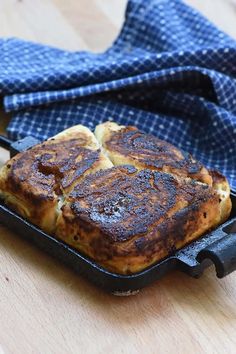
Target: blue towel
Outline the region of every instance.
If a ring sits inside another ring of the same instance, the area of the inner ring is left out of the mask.
[[[74,124],[82,123],[93,129],[96,124],[108,120],[113,120],[119,123],[135,125],[144,131],[155,135],[170,142],[192,154],[210,168],[218,169],[228,177],[232,187],[236,187],[236,41],[218,29],[195,10],[189,7],[180,0],[130,0],[127,7],[125,23],[121,32],[114,44],[105,53],[99,54],[66,51],[13,38],[0,40],[0,92],[4,98],[4,107],[7,112],[12,112],[12,118],[7,130],[10,138],[18,139],[30,134],[42,140]]]

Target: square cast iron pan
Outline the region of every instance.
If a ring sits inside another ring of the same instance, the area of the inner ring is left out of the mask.
[[[219,278],[222,278],[236,269],[236,192],[232,191],[231,196],[233,204],[233,209],[229,220],[215,230],[207,234],[195,241],[158,263],[138,273],[130,275],[121,275],[110,272],[100,266],[92,260],[66,244],[45,233],[41,230],[28,222],[11,210],[2,202],[0,202],[0,222],[16,233],[21,235],[32,243],[36,244],[39,248],[68,265],[79,274],[83,276],[96,285],[102,288],[106,291],[118,295],[129,295],[136,292],[140,289],[159,279],[172,269],[176,269],[196,278],[200,277],[206,267],[213,263],[216,269],[216,273]],[[5,137],[0,136],[0,145],[10,151],[11,158],[17,153],[25,150],[40,142],[34,138],[28,137],[13,143]]]

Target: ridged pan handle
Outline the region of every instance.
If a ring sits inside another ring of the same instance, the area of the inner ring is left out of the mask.
[[[197,259],[199,263],[206,259],[210,259],[214,264],[216,269],[217,277],[222,278],[236,270],[236,233],[231,233],[226,235],[222,238],[211,244],[199,252]]]

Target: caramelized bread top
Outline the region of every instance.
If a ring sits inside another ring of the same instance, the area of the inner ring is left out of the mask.
[[[156,226],[165,220],[175,215],[175,220],[176,234],[180,235],[182,228],[186,223],[186,217],[190,218],[196,216],[201,212],[201,207],[203,203],[208,205],[209,213],[212,205],[216,205],[219,210],[219,203],[217,194],[208,185],[197,182],[188,178],[184,179],[176,177],[170,174],[148,170],[147,169],[140,171],[131,166],[119,166],[92,174],[78,184],[69,196],[67,204],[62,208],[64,217],[68,219],[78,218],[81,223],[92,228],[98,228],[107,237],[113,242],[123,242],[147,233]],[[219,222],[219,213],[215,214],[215,223]],[[160,238],[166,231],[160,229]],[[196,226],[200,219],[196,219]]]
[[[22,215],[43,228],[48,232],[53,232],[58,211],[65,196],[72,190],[74,185],[88,173],[100,169],[108,168],[113,166],[109,159],[99,150],[99,145],[92,132],[88,129],[79,125],[66,130],[53,138],[26,151],[18,154],[6,163],[0,171],[0,193],[7,203]]]
[[[124,127],[112,122],[107,122],[96,126],[95,135],[111,160],[115,165],[124,164],[131,164],[140,169],[147,168],[153,170],[157,170],[170,173],[184,177],[189,177],[208,184],[212,186],[212,179],[208,171],[201,163],[197,161],[188,153],[186,153],[167,142],[163,141],[152,135],[146,134],[131,126]]]
[[[67,130],[51,139],[28,150],[19,154],[9,161],[6,166],[6,179],[7,189],[17,194],[22,193],[26,199],[30,199],[34,204],[34,199],[37,195],[37,203],[46,199],[51,199],[58,195],[62,195],[69,192],[72,188],[75,182],[78,181],[91,169],[111,167],[111,162],[100,152],[98,144],[92,133],[86,128],[81,130],[81,125]]]
[[[37,195],[39,199],[38,198],[37,202],[48,198],[52,198],[56,195],[63,194],[62,190],[69,190],[75,181],[76,181],[99,160],[100,156],[99,151],[90,150],[80,146],[77,139],[66,141],[55,141],[55,143],[45,144],[39,145],[23,153],[18,155],[9,162],[7,166],[9,170],[7,183],[9,188],[14,192],[18,192],[21,190],[25,197],[31,198],[33,203],[33,196]]]

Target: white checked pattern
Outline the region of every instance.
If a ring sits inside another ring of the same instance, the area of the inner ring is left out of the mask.
[[[0,91],[4,97],[5,110],[15,112],[8,129],[11,138],[16,139],[30,134],[42,139],[74,124],[80,123],[93,127],[98,123],[108,119],[115,120],[124,124],[134,124],[146,132],[150,132],[190,152],[209,167],[218,169],[228,176],[232,187],[236,187],[236,42],[218,29],[194,10],[179,0],[130,0],[128,4],[125,23],[120,35],[112,47],[103,54],[95,54],[84,52],[67,52],[57,49],[15,39],[0,40]]]

